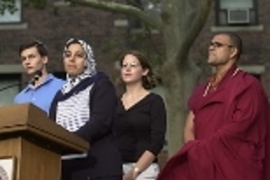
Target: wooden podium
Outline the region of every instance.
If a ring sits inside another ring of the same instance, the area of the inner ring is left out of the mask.
[[[16,105],[0,107],[0,159],[9,158],[14,159],[14,167],[13,178],[8,180],[60,180],[61,168],[61,155],[87,152],[89,148],[89,143],[74,134],[69,132],[48,118],[45,112],[31,104],[22,104],[20,105]]]

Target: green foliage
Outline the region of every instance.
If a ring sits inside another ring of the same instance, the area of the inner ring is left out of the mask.
[[[2,15],[6,12],[8,11],[9,12],[12,14],[18,10],[15,5],[16,0],[0,0],[0,15]],[[27,6],[32,5],[36,8],[39,9],[44,9],[46,7],[47,1],[45,0],[22,0],[23,4],[24,3],[23,5]]]
[[[108,40],[102,45],[101,49],[100,49],[102,53],[106,53],[111,52],[111,60],[116,61],[120,60],[119,59],[119,55],[123,53],[126,50],[137,50],[141,52],[146,55],[149,59],[150,63],[155,67],[155,69],[159,70],[162,64],[162,59],[164,59],[164,53],[166,52],[162,52],[160,49],[155,43],[152,36],[153,31],[150,27],[145,24],[143,24],[141,29],[133,30],[129,33],[129,37],[127,38],[128,42],[128,46],[124,47],[123,46],[118,44],[118,40],[116,38],[112,38]]]
[[[8,11],[12,14],[17,11],[17,8],[15,6],[15,0],[1,0],[0,3],[0,15],[2,15],[7,11]]]
[[[156,31],[147,24],[142,22],[141,21],[141,26],[139,29],[135,29],[131,30],[130,35],[129,42],[132,47],[140,51],[146,55],[150,60],[152,65],[156,67],[158,69],[162,64],[162,59],[166,58],[164,56],[165,51],[162,51],[162,50],[159,45],[161,44],[157,44],[156,40],[153,39],[153,32]]]
[[[60,15],[59,8],[58,7],[54,7],[53,10],[53,12],[52,12],[54,16],[59,16]]]
[[[25,0],[25,1],[24,5],[28,6],[29,5],[33,5],[35,8],[40,9],[44,9],[46,6],[47,5],[47,1],[45,0]]]
[[[140,3],[139,0],[126,0],[126,3],[129,5],[140,8],[140,9],[144,9],[143,8]]]

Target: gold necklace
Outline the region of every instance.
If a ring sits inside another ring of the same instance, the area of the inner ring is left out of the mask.
[[[205,97],[208,93],[211,86],[211,82],[210,82],[207,84],[207,88],[206,86],[205,90],[203,94],[203,97]],[[237,67],[231,77],[232,78],[233,77],[238,73],[240,69],[238,68]]]

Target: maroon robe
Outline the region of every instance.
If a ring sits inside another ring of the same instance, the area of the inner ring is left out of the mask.
[[[269,107],[267,97],[260,83],[252,76],[244,72],[233,67],[227,73],[217,88],[214,92],[209,92],[205,97],[206,84],[200,86],[196,88],[189,101],[189,106],[194,115],[195,140],[190,141],[174,156],[170,159],[158,176],[157,180],[270,180],[266,177],[266,173],[270,174],[269,167],[267,149],[269,144],[267,135],[267,131],[269,124],[267,114]]]

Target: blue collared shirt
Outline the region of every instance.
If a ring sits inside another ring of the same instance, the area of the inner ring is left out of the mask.
[[[51,74],[49,74],[42,84],[41,83],[38,87],[34,87],[30,84],[18,94],[16,96],[14,99],[14,103],[16,104],[27,103],[31,103],[43,110],[48,114],[49,112],[50,106],[53,99],[55,95],[61,88],[65,83],[65,81],[57,78]]]

